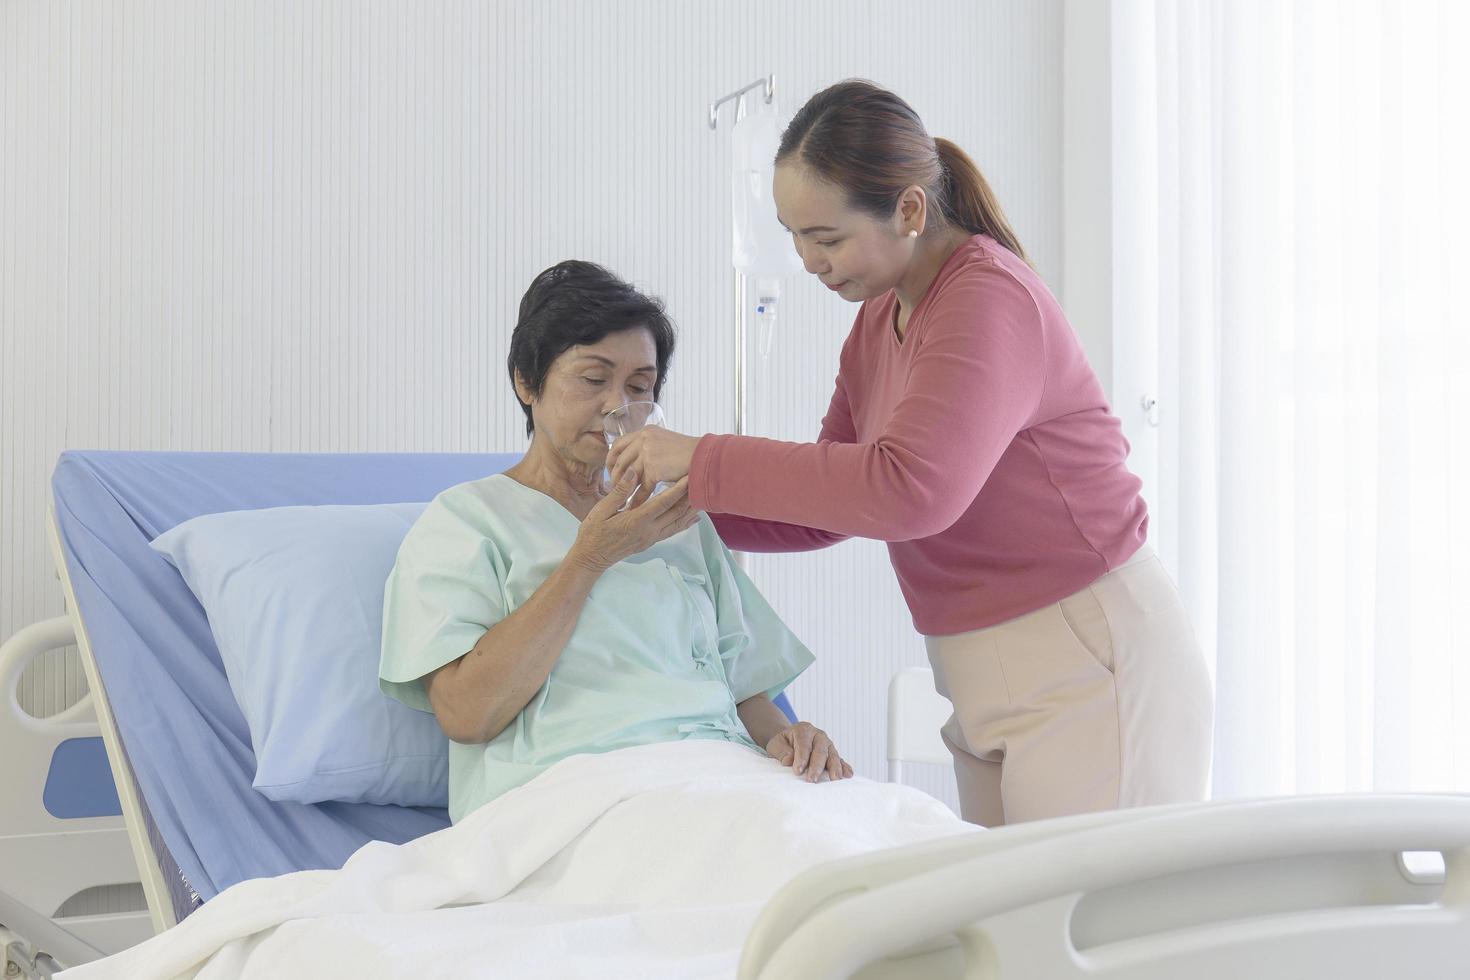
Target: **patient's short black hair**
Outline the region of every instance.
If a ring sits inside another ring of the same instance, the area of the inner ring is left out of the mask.
[[[653,400],[658,400],[675,344],[675,330],[660,298],[644,294],[602,266],[588,261],[566,260],[538,273],[521,300],[507,360],[513,393],[517,374],[538,397],[553,362],[570,347],[596,344],[610,334],[640,328],[649,330],[655,343],[657,376],[653,388]],[[520,402],[527,419],[527,436],[535,433],[531,405]]]

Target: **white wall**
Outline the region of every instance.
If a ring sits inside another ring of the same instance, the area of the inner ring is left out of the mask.
[[[1157,207],[1139,208],[1128,188],[1158,186],[1160,153],[1153,120],[1159,100],[1174,97],[1158,91],[1148,65],[1152,56],[1154,5],[1130,0],[1063,0],[1063,227],[1064,305],[1130,443],[1129,468],[1143,480],[1142,495],[1151,508],[1150,539],[1168,567],[1175,568],[1168,501],[1160,496],[1161,425],[1181,411],[1177,386],[1162,386],[1157,361],[1166,348],[1159,335],[1160,310],[1137,298],[1156,295],[1160,255],[1139,253],[1136,243],[1157,237],[1141,232],[1158,224]],[[1135,57],[1139,44],[1150,51],[1149,58]],[[1151,413],[1144,399],[1157,403]]]
[[[989,176],[1040,271],[1059,288],[1062,257],[1062,1],[742,3],[215,3],[124,1],[104,4],[0,3],[0,636],[63,609],[41,529],[50,469],[66,448],[292,451],[486,451],[523,449],[520,416],[502,371],[517,298],[536,271],[566,256],[598,260],[665,298],[682,334],[666,402],[672,425],[687,431],[728,431],[732,424],[729,222],[724,166],[728,127],[706,129],[708,100],[774,70],[787,114],[822,84],[865,75],[905,95],[933,131],[966,146]],[[893,669],[923,660],[881,545],[850,542],[826,554],[756,559],[752,571],[820,661],[791,693],[804,715],[827,727],[863,774],[882,777],[884,686]],[[854,309],[808,281],[789,284],[773,360],[753,366],[751,432],[785,438],[814,438]],[[914,780],[952,799],[941,772]],[[61,665],[30,696],[69,682]]]
[[[1113,371],[1112,330],[1113,314],[1112,99],[1111,0],[1064,0],[1063,81],[1063,165],[1065,309],[1106,392],[1112,392]]]

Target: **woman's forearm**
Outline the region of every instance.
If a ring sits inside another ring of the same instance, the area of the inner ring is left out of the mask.
[[[428,676],[426,690],[441,727],[452,741],[483,744],[493,739],[510,724],[543,685],[571,637],[590,592],[604,569],[582,560],[573,551],[522,606],[485,632],[468,653]]]
[[[762,748],[766,747],[777,734],[792,724],[785,714],[764,694],[758,694],[737,704],[737,712],[753,741]]]
[[[731,515],[711,513],[710,518],[725,545],[733,550],[760,553],[783,553],[807,551],[828,547],[847,539],[846,535],[790,524]]]

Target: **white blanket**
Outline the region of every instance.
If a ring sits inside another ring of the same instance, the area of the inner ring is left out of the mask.
[[[480,809],[453,827],[403,845],[368,843],[338,871],[310,871],[245,882],[226,890],[172,930],[115,956],[62,973],[64,980],[255,977],[599,977],[660,978],[733,977],[746,934],[765,899],[797,872],[825,860],[971,830],[940,803],[917,790],[860,778],[811,785],[752,749],[717,741],[683,741],[570,758]]]

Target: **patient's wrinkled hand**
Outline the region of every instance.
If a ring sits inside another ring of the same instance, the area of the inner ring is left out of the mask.
[[[688,502],[687,480],[681,481],[654,498],[624,504],[635,485],[630,475],[614,486],[605,498],[595,505],[582,524],[567,558],[600,573],[626,558],[643,551],[660,541],[695,525],[700,517]]]
[[[833,781],[854,776],[853,768],[840,757],[836,747],[826,733],[807,722],[800,722],[777,733],[764,748],[767,754],[785,766],[791,766],[796,774],[810,782],[817,782],[824,776]]]

